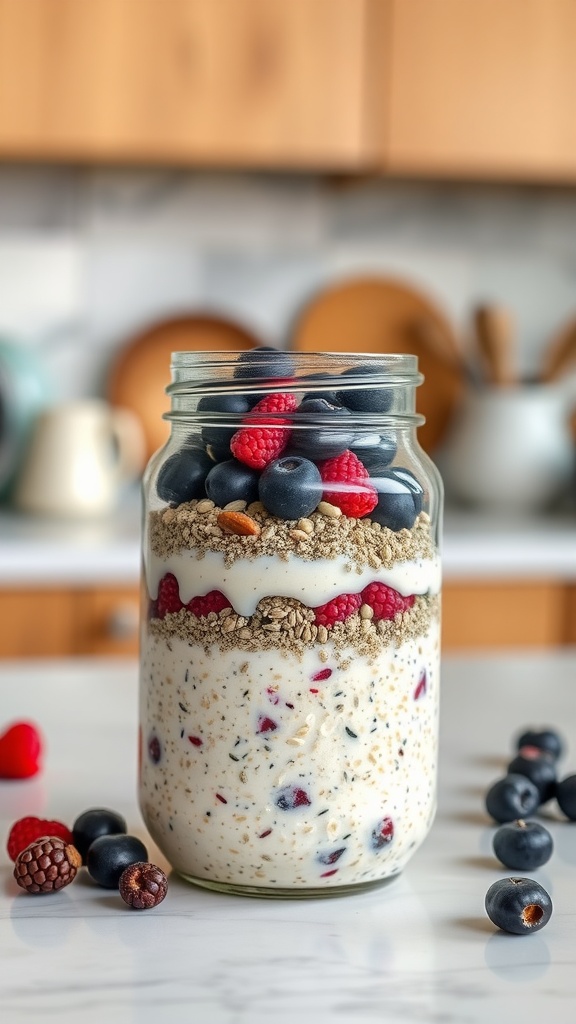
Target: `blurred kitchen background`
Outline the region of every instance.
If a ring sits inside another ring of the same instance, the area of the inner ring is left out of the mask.
[[[34,0],[0,0],[0,656],[135,653],[138,599],[138,478],[149,443],[139,372],[126,369],[128,356],[152,344],[164,354],[153,383],[162,403],[170,347],[203,347],[202,330],[210,319],[210,345],[238,336],[281,347],[334,347],[332,332],[310,340],[314,316],[342,331],[351,349],[416,350],[426,375],[421,406],[428,418],[422,442],[442,468],[446,483],[444,642],[447,649],[518,645],[553,646],[576,642],[576,63],[576,0]],[[70,519],[43,503],[67,457],[71,435],[80,435],[78,404],[97,421],[113,405],[129,406],[137,420],[132,482]]]

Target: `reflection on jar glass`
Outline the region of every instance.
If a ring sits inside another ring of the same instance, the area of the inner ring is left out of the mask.
[[[294,897],[336,895],[376,886],[398,874],[424,839],[435,812],[439,682],[440,554],[442,491],[439,475],[416,439],[415,388],[421,381],[415,356],[291,353],[259,349],[241,353],[175,353],[172,366],[170,442],[151,459],[145,478],[141,646],[141,736],[140,804],[149,832],[177,872],[199,885],[254,895]]]

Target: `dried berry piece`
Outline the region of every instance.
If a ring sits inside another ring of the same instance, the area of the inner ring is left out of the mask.
[[[45,835],[56,836],[63,840],[66,844],[73,844],[73,835],[66,825],[56,820],[47,820],[32,816],[26,816],[15,822],[10,831],[7,842],[7,850],[12,861],[16,861],[18,854],[34,841]]]
[[[168,883],[165,873],[156,865],[146,862],[137,862],[127,867],[123,872],[120,878],[119,885],[120,894],[124,902],[134,909],[139,910],[151,909],[159,904],[166,896]]]
[[[80,854],[74,846],[66,843],[57,836],[42,836],[28,846],[18,855],[14,869],[14,876],[19,886],[32,894],[38,894],[57,891],[73,881],[82,862]]]

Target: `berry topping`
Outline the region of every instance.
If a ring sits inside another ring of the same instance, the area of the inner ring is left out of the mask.
[[[396,456],[397,452],[397,442],[393,434],[371,435],[362,434],[357,437],[351,447],[367,469],[371,477],[376,477],[389,466]]]
[[[338,397],[339,401],[348,408],[360,412],[386,413],[390,410],[393,400],[393,392],[388,388],[379,387],[370,389],[354,387],[352,386],[356,378],[362,384],[364,378],[374,375],[382,375],[382,368],[376,364],[365,364],[355,367],[351,367],[343,372],[339,377],[344,378],[350,378],[350,388],[339,392]]]
[[[295,786],[288,786],[279,791],[274,802],[278,808],[285,811],[294,809],[303,806],[310,806],[311,802],[309,795],[303,788]]]
[[[23,721],[12,724],[0,737],[0,778],[9,779],[23,779],[32,777],[40,771],[40,762],[43,749],[41,736],[36,726],[30,722]]]
[[[521,819],[500,826],[493,837],[493,848],[495,855],[505,867],[515,870],[532,870],[541,866],[549,860],[553,851],[553,841],[550,832],[542,825],[533,821],[525,821]]]
[[[485,896],[485,907],[488,917],[496,926],[504,931],[515,934],[525,934],[539,930],[546,925],[552,914],[552,901],[547,891],[537,882],[529,878],[514,877],[499,879],[490,886]]]
[[[58,891],[73,881],[81,864],[81,858],[77,849],[57,836],[49,836],[43,835],[30,844],[18,854],[14,869],[14,876],[19,886],[32,895]]]
[[[165,873],[156,865],[146,862],[136,862],[124,869],[119,880],[119,892],[125,903],[134,909],[139,910],[150,909],[160,904],[167,894],[168,882]]]
[[[183,607],[179,594],[179,586],[176,577],[171,573],[167,573],[160,581],[158,591],[158,595],[156,603],[156,610],[158,618],[163,618],[166,614],[173,613],[180,611]]]
[[[257,727],[257,733],[264,734],[269,733],[275,731],[278,727],[277,723],[267,715],[261,715],[258,720]]]
[[[269,419],[263,418],[263,414],[275,414],[294,410],[296,406],[296,397],[289,393],[279,393],[266,396],[257,403],[245,421],[245,425],[235,432],[230,443],[232,454],[242,463],[255,469],[262,469],[275,459],[279,457],[289,441],[290,432],[287,428],[289,420],[273,416]]]
[[[358,610],[363,602],[360,594],[343,594],[333,599],[325,604],[313,609],[315,614],[315,624],[322,625],[329,629],[337,622],[344,622]]]
[[[146,862],[148,858],[147,850],[142,842],[136,837],[124,834],[110,835],[102,835],[91,843],[86,856],[86,864],[88,872],[95,882],[105,888],[118,888],[121,875],[128,866],[138,862]]]
[[[298,408],[298,423],[301,417],[305,425],[304,429],[294,429],[291,440],[291,451],[317,461],[339,456],[351,447],[355,439],[354,433],[349,426],[346,430],[346,418],[350,418],[350,411],[340,405],[333,404],[323,398],[304,397]]]
[[[54,836],[63,840],[65,844],[73,844],[73,835],[66,825],[56,820],[47,820],[32,816],[28,816],[20,819],[14,823],[8,835],[7,846],[8,853],[12,861],[16,860],[20,852],[33,842],[44,836]]]
[[[536,810],[540,803],[540,797],[539,790],[530,779],[523,775],[517,774],[509,774],[494,783],[487,792],[485,799],[485,804],[488,814],[497,822],[504,823],[522,818],[531,814]]]
[[[167,459],[160,469],[156,483],[156,488],[159,498],[168,503],[176,505],[203,496],[206,476],[214,464],[205,452],[199,449],[190,447],[184,447]]]
[[[212,590],[205,595],[192,598],[186,605],[188,611],[197,617],[206,616],[212,612],[217,614],[225,608],[230,608],[230,601],[219,590]]]
[[[247,466],[235,459],[230,458],[226,461],[221,462],[213,467],[206,478],[205,485],[206,495],[217,505],[222,507],[234,501],[243,500],[248,504],[258,499],[258,485],[259,475],[258,471]]]
[[[384,527],[396,532],[402,529],[411,529],[423,504],[423,493],[421,488],[417,493],[413,484],[405,478],[400,478],[396,469],[371,470],[371,480],[377,491],[377,504],[371,513],[370,518]]]
[[[94,808],[83,812],[75,821],[72,829],[74,844],[85,862],[88,850],[94,840],[100,837],[126,833],[127,827],[125,819],[117,813],[106,808]]]
[[[391,843],[394,837],[394,824],[391,817],[385,816],[382,820],[374,829],[371,834],[371,843],[373,848],[378,850],[386,846]]]
[[[234,423],[235,418],[249,412],[250,404],[247,396],[232,394],[211,394],[200,397],[197,408],[198,412],[217,414],[213,416],[207,415],[202,428],[202,440],[207,447],[209,454],[214,461],[219,462],[223,459],[230,459],[230,441],[236,430],[234,426],[219,426],[217,422],[219,416],[225,421]],[[235,500],[231,498],[227,500]]]
[[[275,459],[263,470],[259,483],[259,497],[267,511],[283,519],[294,520],[308,516],[318,505],[322,497],[322,484],[320,472],[315,464],[306,458],[296,455],[291,455]]]
[[[374,621],[393,619],[398,613],[407,611],[413,606],[415,599],[414,595],[403,596],[397,591],[382,582],[371,582],[361,593],[361,603],[365,604],[372,608]]]
[[[358,457],[351,450],[347,450],[342,454],[321,463],[320,468],[321,478],[324,485],[323,500],[340,508],[343,514],[353,518],[361,518],[369,514],[376,507],[378,500],[378,494],[370,482],[370,478],[368,472]]]
[[[294,372],[294,362],[292,357],[288,352],[269,346],[261,345],[241,353],[238,357],[234,373],[235,379],[257,379],[274,380],[290,378]]]

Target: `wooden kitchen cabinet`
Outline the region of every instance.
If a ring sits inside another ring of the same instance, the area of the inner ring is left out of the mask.
[[[96,0],[0,0],[0,157],[58,160],[168,162],[178,164],[354,169],[373,163],[380,143],[384,92],[379,84],[384,71],[389,0]]]
[[[395,173],[424,176],[572,180],[576,175],[576,119],[573,108],[576,95],[576,62],[573,55],[576,36],[576,3],[572,0],[393,0],[390,40],[389,97],[385,159],[387,169]]]

